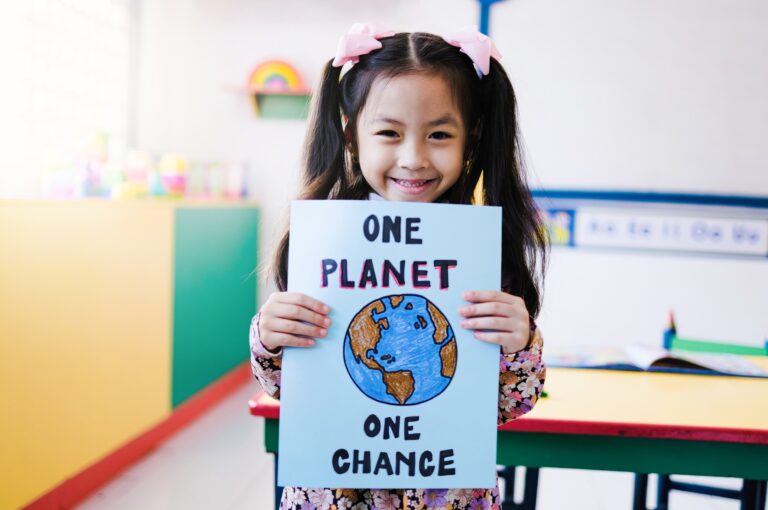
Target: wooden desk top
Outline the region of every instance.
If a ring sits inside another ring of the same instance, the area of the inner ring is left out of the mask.
[[[601,435],[764,444],[768,444],[768,379],[584,369],[548,368],[545,389],[549,396],[540,400],[531,412],[519,419],[502,426],[501,430],[589,435]],[[261,393],[249,401],[252,414],[275,419],[279,417],[279,403]]]

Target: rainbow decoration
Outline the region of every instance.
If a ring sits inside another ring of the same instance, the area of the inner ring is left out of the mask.
[[[252,72],[249,79],[249,89],[254,93],[285,93],[306,94],[307,92],[302,78],[298,71],[291,65],[286,62],[278,60],[271,60],[259,64]]]
[[[286,62],[278,60],[272,60],[261,63],[251,72],[248,83],[248,88],[256,116],[268,118],[305,119],[308,113],[310,92],[306,88],[299,72],[291,65]]]

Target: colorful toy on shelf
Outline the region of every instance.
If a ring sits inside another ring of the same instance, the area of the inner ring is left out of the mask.
[[[160,159],[158,166],[161,180],[166,192],[168,196],[175,198],[180,198],[184,196],[186,188],[187,159],[183,155],[172,153],[166,153]]]
[[[154,165],[151,155],[142,151],[133,150],[128,153],[122,163],[122,180],[114,183],[111,189],[111,198],[116,199],[129,199],[146,197],[149,193],[149,182],[150,176],[154,170]]]
[[[299,72],[289,63],[278,60],[272,60],[261,63],[251,72],[248,82],[248,88],[253,100],[253,104],[256,114],[262,117],[303,119],[307,116],[309,93]]]
[[[239,200],[249,198],[250,168],[246,162],[233,160],[213,161],[190,160],[186,155],[177,153],[166,153],[158,158],[146,151],[130,150],[117,156],[108,150],[108,137],[102,133],[95,133],[86,140],[72,157],[55,165],[51,163],[43,180],[41,191],[43,197],[54,199],[105,198],[124,200],[149,198]]]
[[[78,152],[74,158],[73,167],[75,177],[74,196],[78,198],[93,197],[101,197],[107,195],[105,179],[105,166],[108,161],[109,135],[101,131],[95,131],[88,134]]]

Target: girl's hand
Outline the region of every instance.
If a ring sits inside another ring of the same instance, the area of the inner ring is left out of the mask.
[[[529,313],[522,298],[499,291],[466,291],[462,297],[473,304],[459,308],[460,315],[466,318],[461,321],[461,326],[467,329],[475,330],[474,335],[477,339],[491,343],[499,344],[505,354],[509,354],[520,351],[528,344],[530,332]]]
[[[326,315],[330,309],[327,305],[304,294],[285,292],[273,292],[260,310],[259,330],[260,340],[266,349],[273,352],[283,346],[309,347],[315,344],[314,338],[325,337],[331,321]]]

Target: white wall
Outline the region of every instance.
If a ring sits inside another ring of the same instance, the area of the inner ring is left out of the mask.
[[[518,92],[523,130],[533,168],[544,186],[680,190],[719,193],[768,194],[768,96],[765,92],[768,76],[768,4],[762,1],[692,0],[548,0],[511,0],[496,5],[491,29]]]
[[[768,195],[768,145],[761,140],[768,131],[768,97],[763,90],[768,77],[768,5],[760,0],[693,2],[606,0],[508,0],[493,7],[491,30],[517,91],[533,186],[671,190]],[[478,22],[478,8],[475,0],[391,0],[387,2],[287,0],[154,0],[141,3],[138,139],[140,147],[154,151],[180,151],[193,158],[245,160],[254,170],[252,189],[262,208],[261,256],[271,256],[274,231],[295,191],[304,126],[302,122],[255,119],[246,96],[234,90],[244,84],[250,70],[260,61],[278,57],[293,62],[311,85],[326,60],[332,57],[338,37],[355,21],[375,20],[399,29],[442,32]],[[684,335],[758,342],[768,334],[763,304],[768,304],[768,262],[555,250],[552,255],[542,324],[549,344],[556,347],[574,343],[616,343],[632,340],[656,342],[670,306],[676,308]],[[262,280],[260,302],[267,296]]]

